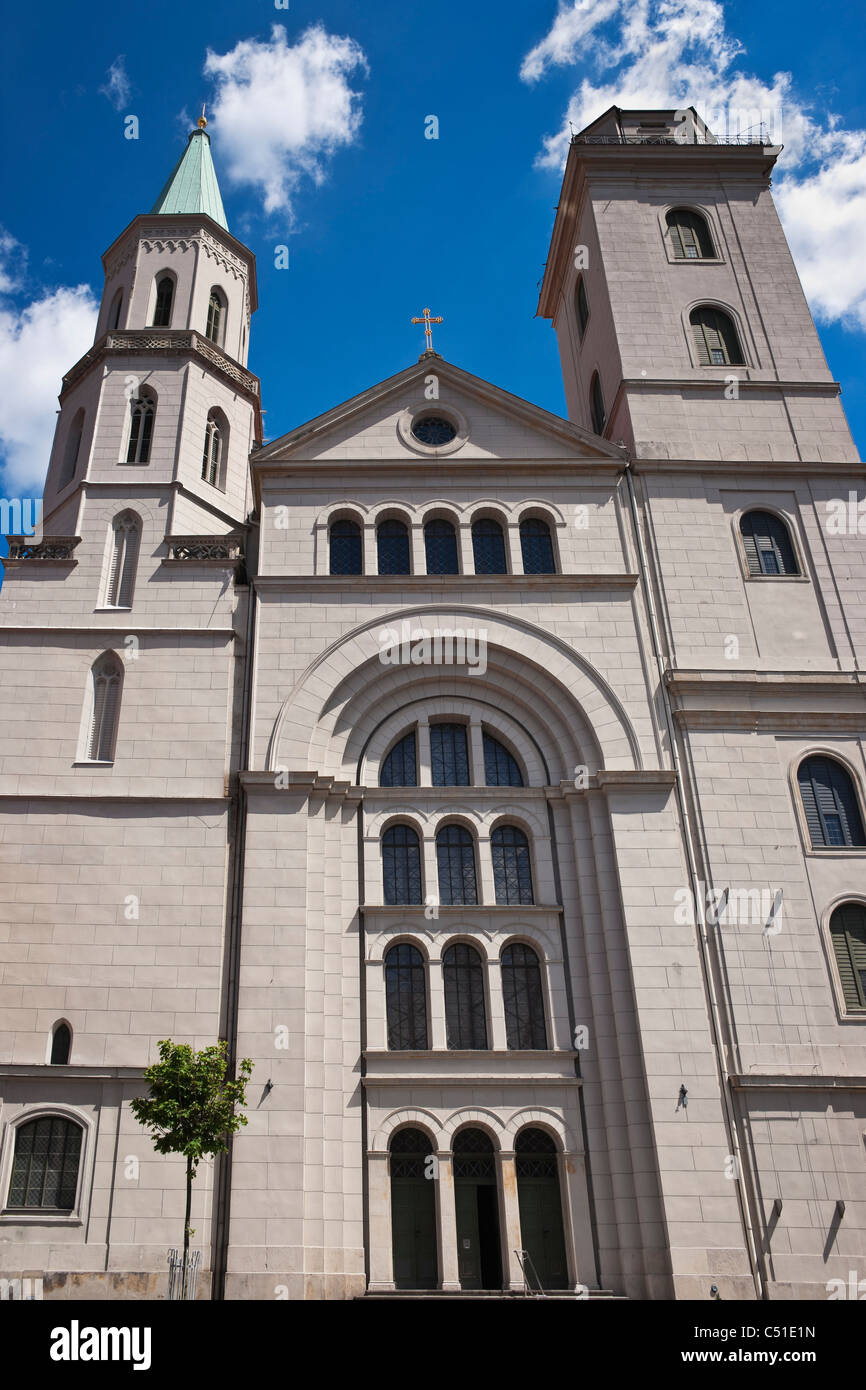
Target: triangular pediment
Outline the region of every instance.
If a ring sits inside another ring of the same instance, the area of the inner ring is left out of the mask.
[[[423,355],[417,363],[265,445],[252,456],[256,469],[292,462],[353,460],[370,462],[406,459],[458,462],[464,459],[543,460],[577,459],[623,462],[619,448],[578,426],[457,367],[435,354]],[[458,424],[458,438],[441,449],[419,447],[411,433],[410,422],[417,412],[436,415],[437,410]]]

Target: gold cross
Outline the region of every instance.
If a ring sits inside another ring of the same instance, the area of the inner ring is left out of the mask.
[[[442,323],[444,320],[442,316],[432,317],[429,307],[425,307],[422,316],[416,316],[411,319],[411,323],[414,324],[423,322],[425,326],[425,334],[427,346],[426,351],[433,352],[432,339],[432,323]]]

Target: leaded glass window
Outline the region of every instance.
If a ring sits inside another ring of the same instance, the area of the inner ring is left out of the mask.
[[[427,1033],[426,977],[425,964],[420,951],[409,943],[399,943],[388,950],[385,957],[386,1012],[389,1050],[419,1050],[428,1048]]]
[[[853,779],[845,767],[833,759],[818,754],[805,759],[798,768],[798,785],[809,831],[812,848],[847,847],[861,847],[866,845],[866,839]]]
[[[215,487],[219,487],[221,478],[221,464],[223,448],[223,432],[215,415],[211,413],[207,419],[202,462],[202,479]]]
[[[417,786],[416,736],[414,728],[393,746],[382,763],[380,774],[380,786]]]
[[[487,1049],[487,1037],[483,965],[478,951],[470,945],[456,942],[443,953],[442,962],[444,989],[447,1045],[449,1049]]]
[[[785,523],[774,514],[761,511],[748,511],[741,516],[740,529],[750,575],[778,576],[799,573],[791,538]]]
[[[225,301],[219,290],[213,289],[209,297],[206,330],[206,336],[218,345],[222,342],[222,333],[225,308]]]
[[[493,1144],[489,1136],[479,1129],[469,1128],[458,1131],[453,1141],[453,1175],[455,1179],[482,1179],[487,1180],[495,1178],[495,1161]]]
[[[505,543],[502,528],[494,519],[484,518],[474,523],[472,527],[472,537],[475,574],[506,574],[507,569]]]
[[[149,462],[155,412],[155,405],[152,397],[141,397],[130,400],[130,428],[126,462],[136,464],[145,464]]]
[[[155,306],[153,320],[153,326],[169,327],[171,322],[174,286],[174,279],[170,276],[163,276],[157,284]]]
[[[515,1142],[515,1163],[517,1178],[558,1178],[557,1151],[555,1143],[547,1133],[537,1128],[526,1128],[519,1133]]]
[[[530,518],[520,523],[520,537],[524,574],[555,574],[555,565],[552,540],[549,527],[542,519]]]
[[[389,905],[408,904],[422,904],[422,881],[420,848],[417,834],[413,828],[404,824],[397,824],[388,828],[382,838],[383,875],[384,885],[384,902]]]
[[[540,968],[538,958],[532,948],[522,943],[514,943],[503,950],[501,957],[502,981],[507,1043],[508,1049],[545,1049],[547,1042]]]
[[[525,832],[514,826],[507,825],[496,828],[491,835],[491,844],[496,900],[499,905],[528,904],[533,903],[533,893],[529,845]]]
[[[390,1163],[390,1177],[395,1178],[424,1178],[427,1170],[426,1159],[433,1151],[430,1139],[420,1130],[412,1128],[398,1130],[392,1137],[389,1145]]]
[[[15,1147],[7,1207],[13,1209],[38,1209],[50,1211],[71,1211],[75,1205],[82,1138],[82,1126],[58,1116],[44,1116],[21,1125],[16,1132]]]
[[[410,573],[410,550],[408,529],[405,524],[397,520],[385,520],[377,527],[377,540],[378,574],[383,575],[404,575]]]
[[[436,519],[427,523],[424,529],[427,574],[455,574],[459,572],[457,539],[454,526],[445,519]]]
[[[470,784],[468,746],[466,726],[461,724],[445,723],[435,723],[430,726],[431,762],[432,782],[433,786],[465,786]]]
[[[485,767],[485,785],[523,786],[524,782],[519,766],[512,754],[497,739],[485,732],[483,736],[483,743]]]
[[[436,842],[440,903],[444,905],[476,904],[477,900],[475,857],[472,835],[464,826],[449,825],[442,828],[437,835]]]
[[[337,520],[330,526],[329,541],[329,567],[331,575],[354,575],[362,573],[362,542],[360,526],[351,519]]]

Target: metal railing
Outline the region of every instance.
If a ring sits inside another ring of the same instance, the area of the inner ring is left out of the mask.
[[[690,139],[685,139],[672,135],[588,135],[574,134],[571,139],[571,144],[602,145],[622,145],[711,146],[747,145],[765,147],[774,144],[771,139],[762,135],[743,135],[715,137],[711,138],[699,137],[695,132]]]
[[[176,1247],[168,1251],[169,1277],[169,1300],[195,1300],[197,1276],[201,1258],[201,1250],[194,1250],[188,1253],[186,1268],[182,1256]]]
[[[522,1270],[524,1285],[524,1296],[530,1296],[547,1297],[539,1276],[529,1252],[523,1249],[514,1251]],[[535,1281],[536,1287],[531,1286],[533,1277]]]

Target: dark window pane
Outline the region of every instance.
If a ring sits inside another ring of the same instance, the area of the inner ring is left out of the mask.
[[[446,520],[433,520],[424,527],[427,574],[455,574],[459,573],[457,539],[454,527]]]
[[[153,320],[153,326],[162,326],[166,327],[170,326],[172,306],[174,283],[171,277],[167,276],[158,281],[155,308]]]
[[[533,518],[522,522],[520,526],[520,536],[524,574],[551,574],[555,572],[555,567],[552,541],[549,528],[543,520]]]
[[[384,900],[386,904],[422,904],[422,883],[420,849],[417,833],[409,826],[396,824],[387,830],[382,838]]]
[[[843,993],[846,1010],[866,1010],[866,908],[862,903],[848,902],[839,905],[833,912],[830,923],[831,939]]]
[[[692,211],[683,209],[675,209],[667,213],[666,219],[670,232],[671,245],[676,259],[700,259],[714,256],[714,249],[706,220],[700,215]]]
[[[9,1208],[38,1208],[67,1211],[74,1208],[83,1129],[79,1125],[56,1116],[50,1116],[31,1121],[21,1126],[17,1133],[8,1200]]]
[[[414,729],[393,746],[383,762],[380,774],[380,785],[384,787],[393,786],[417,786],[416,745],[416,737]]]
[[[760,511],[750,511],[741,515],[740,530],[742,536],[750,575],[782,575],[799,573],[793,546],[787,526],[780,518],[773,514]]]
[[[467,736],[466,727],[460,724],[437,723],[430,726],[432,785],[437,786],[464,786],[470,784]]]
[[[484,732],[483,739],[485,766],[485,785],[524,786],[523,778],[516,760],[511,754],[499,741],[488,734]]]
[[[476,1179],[491,1179],[495,1177],[495,1161],[492,1141],[483,1131],[473,1128],[460,1130],[453,1140],[453,1178]]]
[[[416,1129],[403,1129],[394,1134],[389,1145],[390,1161],[390,1177],[395,1178],[410,1178],[419,1179],[425,1177],[427,1156],[433,1152],[431,1142],[424,1133]]]
[[[330,574],[335,575],[362,574],[362,541],[360,528],[355,522],[348,520],[334,522],[330,529]]]
[[[501,960],[503,996],[505,1012],[507,1045],[509,1049],[545,1049],[547,1044],[540,971],[538,958],[531,948],[521,943],[516,943],[503,949]]]
[[[63,1065],[68,1064],[71,1044],[71,1035],[69,1027],[65,1024],[60,1024],[55,1029],[52,1040],[51,1059],[51,1065]]]
[[[472,525],[472,535],[475,573],[480,574],[506,574],[507,570],[505,544],[501,526],[493,519],[482,519]]]
[[[496,902],[501,905],[522,904],[532,904],[533,896],[530,855],[527,837],[522,830],[513,826],[504,826],[495,829],[491,837],[491,848],[496,896]]]
[[[378,571],[380,575],[410,574],[410,554],[408,528],[402,523],[394,519],[381,523],[377,529]]]
[[[427,1039],[426,983],[424,960],[417,948],[407,943],[401,943],[390,948],[385,957],[386,1008],[389,1050],[427,1049]]]
[[[598,373],[593,374],[590,391],[590,406],[591,420],[593,431],[599,435],[603,434],[606,423],[606,415],[603,394]]]
[[[515,1142],[515,1165],[517,1178],[557,1178],[558,1174],[556,1145],[548,1134],[536,1128],[528,1128],[521,1131]]]
[[[458,943],[444,951],[442,961],[445,1003],[447,1045],[449,1049],[483,1049],[488,1047],[484,993],[483,966],[479,953],[470,945]]]
[[[461,826],[449,825],[440,830],[436,838],[440,904],[448,905],[473,904],[477,903],[475,861],[473,840],[468,830]]]
[[[703,365],[742,365],[744,361],[735,326],[730,316],[715,307],[703,305],[692,310],[690,316],[699,363]]]
[[[818,755],[803,760],[798,769],[798,782],[812,847],[861,847],[866,845],[866,839],[854,783],[846,768],[832,759]]]
[[[580,337],[582,339],[586,330],[589,316],[589,309],[584,279],[582,275],[578,279],[575,298],[576,308]]]

